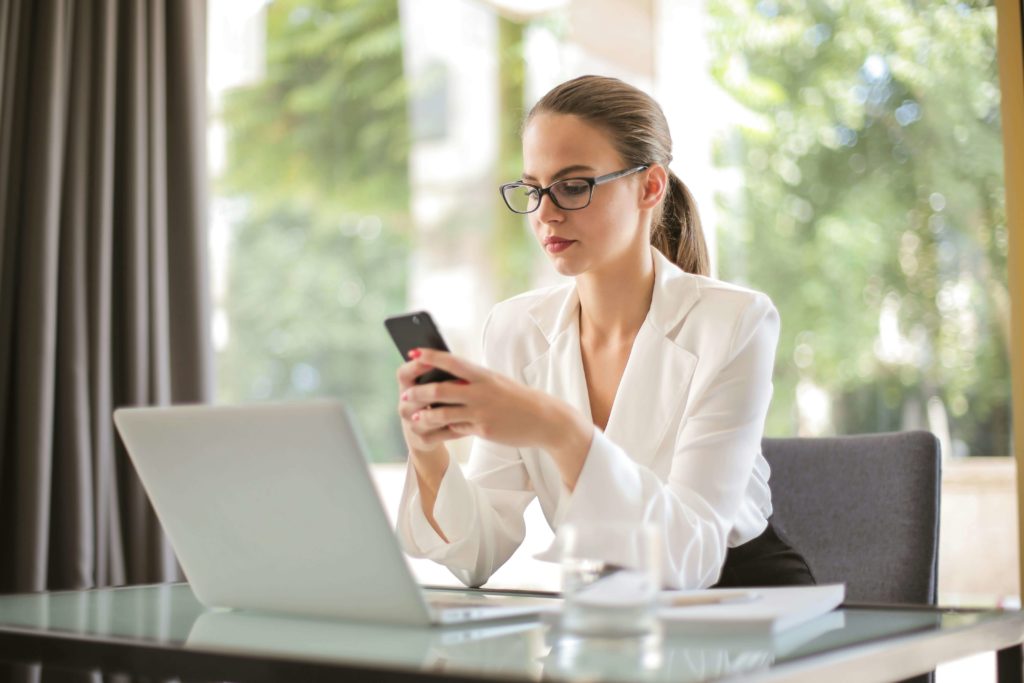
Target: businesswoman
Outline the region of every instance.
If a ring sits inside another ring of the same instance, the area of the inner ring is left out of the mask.
[[[555,533],[563,524],[654,523],[661,529],[665,585],[679,588],[814,583],[805,561],[772,529],[768,465],[760,453],[760,440],[772,390],[771,375],[779,328],[778,314],[766,295],[707,278],[709,260],[694,202],[683,183],[667,168],[673,154],[666,120],[658,104],[643,92],[616,79],[586,75],[555,87],[529,112],[522,134],[524,169],[521,179],[500,188],[509,210],[527,215],[535,238],[558,273],[574,278],[567,284],[527,292],[495,305],[483,326],[483,367],[445,352],[418,348],[398,370],[399,410],[410,461],[397,527],[407,553],[444,563],[465,585],[481,585],[509,558],[525,537],[523,511],[535,496]],[[475,436],[466,473],[449,457],[446,441]],[[448,371],[462,380],[416,386],[415,378],[434,366]]]

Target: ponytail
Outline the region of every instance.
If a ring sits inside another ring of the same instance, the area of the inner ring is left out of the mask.
[[[680,268],[686,272],[706,276],[710,274],[710,259],[695,201],[685,184],[668,168],[669,185],[661,209],[651,233],[651,243]]]

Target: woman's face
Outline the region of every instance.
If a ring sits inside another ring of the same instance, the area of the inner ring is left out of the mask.
[[[649,238],[642,217],[646,206],[644,182],[647,171],[595,186],[589,207],[578,210],[564,210],[555,205],[548,194],[543,197],[539,208],[528,215],[533,232],[556,269],[562,275],[575,276],[602,266],[616,263],[649,249]],[[523,133],[524,181],[544,188],[561,179],[575,177],[596,177],[627,168],[604,131],[573,115],[544,113],[533,117]]]

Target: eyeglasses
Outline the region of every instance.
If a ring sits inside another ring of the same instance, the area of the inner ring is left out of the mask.
[[[594,187],[647,169],[649,164],[642,165],[596,177],[587,178],[583,177],[561,179],[544,188],[522,182],[504,183],[500,188],[500,192],[509,210],[519,214],[527,214],[537,210],[544,195],[548,195],[556,206],[564,210],[579,210],[587,207],[591,201]]]

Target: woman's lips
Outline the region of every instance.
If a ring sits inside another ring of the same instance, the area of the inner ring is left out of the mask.
[[[549,239],[545,244],[545,249],[550,253],[561,253],[573,245],[577,241],[573,240]]]

